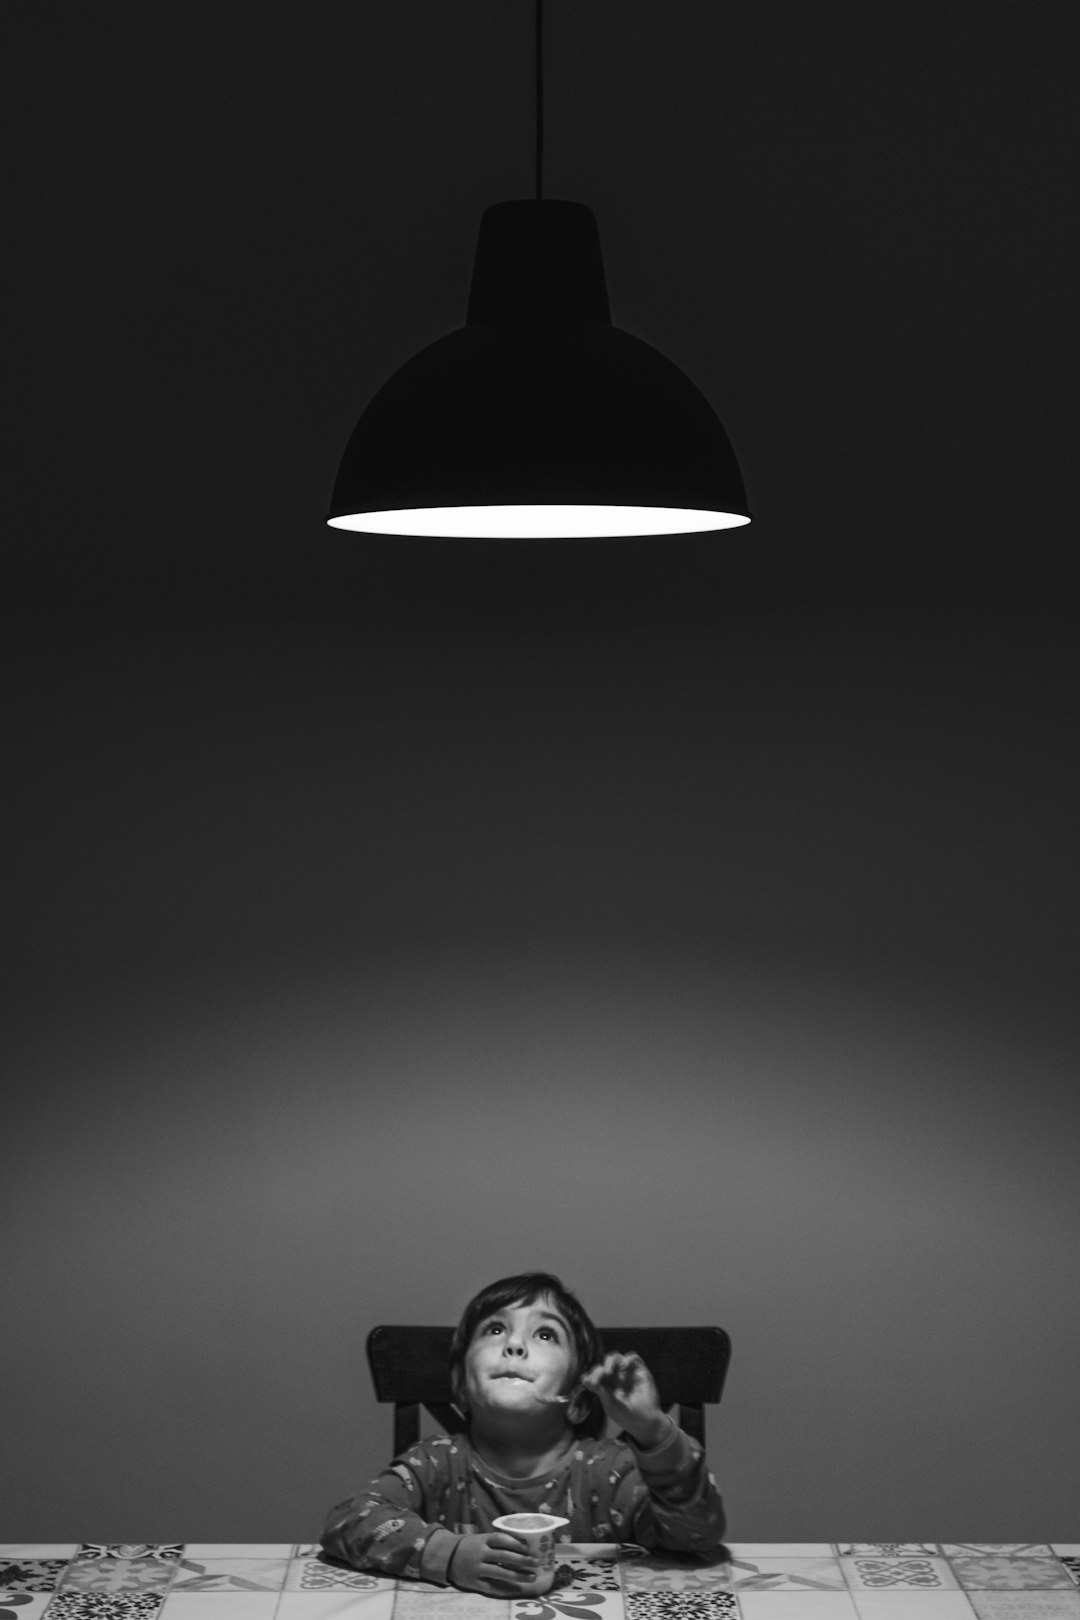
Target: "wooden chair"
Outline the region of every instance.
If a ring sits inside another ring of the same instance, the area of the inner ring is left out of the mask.
[[[420,1439],[421,1407],[425,1408],[443,1428],[452,1433],[464,1428],[463,1416],[453,1404],[447,1365],[453,1329],[448,1327],[376,1326],[368,1335],[366,1349],[378,1402],[394,1405],[394,1456]],[[680,1428],[704,1445],[704,1405],[720,1402],[731,1352],[730,1337],[717,1327],[667,1327],[617,1328],[600,1328],[605,1351],[638,1352],[654,1376],[665,1411],[678,1405]]]

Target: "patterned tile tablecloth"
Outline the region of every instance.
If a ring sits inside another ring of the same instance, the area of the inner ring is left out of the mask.
[[[1080,1544],[839,1543],[833,1544],[730,1544],[731,1561],[706,1565],[651,1555],[633,1547],[583,1546],[558,1549],[556,1586],[542,1598],[494,1599],[415,1581],[396,1581],[331,1565],[313,1544],[0,1544],[0,1620],[1080,1620]]]

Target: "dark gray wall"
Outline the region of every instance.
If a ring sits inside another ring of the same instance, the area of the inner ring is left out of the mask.
[[[482,209],[533,190],[533,7],[500,0],[100,7],[59,0],[0,13],[10,142],[0,577],[4,710],[0,1246],[0,1538],[282,1538],[315,1533],[325,1508],[387,1455],[389,1417],[371,1409],[362,1339],[379,1319],[452,1320],[471,1290],[511,1266],[556,1268],[601,1319],[720,1321],[735,1340],[728,1392],[708,1431],[735,1538],[1075,1539],[1079,1271],[1076,1119],[1078,589],[1075,5],[724,3],[600,0],[546,6],[544,192],[595,208],[615,321],[683,366],[722,416],[745,470],[755,524],[703,541],[514,548],[365,541],[322,525],[337,459],[360,410],[398,365],[461,322]]]
[[[388,1456],[390,1423],[370,1395],[362,1339],[378,1320],[453,1321],[472,1290],[512,1268],[556,1269],[600,1320],[719,1322],[735,1341],[727,1393],[707,1428],[735,1539],[1067,1538],[1076,1494],[1078,1260],[1074,611],[1057,601],[788,600],[719,586],[715,565],[663,595],[639,555],[626,572],[463,573],[455,585],[399,563],[355,579],[351,603],[227,613],[24,612],[5,637],[14,737],[10,815],[2,1246],[4,1539],[286,1539],[316,1533],[324,1510]]]

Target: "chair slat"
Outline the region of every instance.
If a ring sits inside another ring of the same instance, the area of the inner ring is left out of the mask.
[[[449,1379],[448,1360],[453,1329],[440,1326],[383,1326],[372,1329],[367,1340],[367,1354],[378,1402],[395,1404],[395,1456],[420,1439],[420,1407],[424,1407],[450,1432],[460,1428],[463,1420],[453,1405]],[[718,1327],[615,1327],[599,1329],[605,1350],[640,1354],[656,1380],[661,1403],[666,1409],[678,1405],[680,1427],[704,1445],[704,1405],[720,1402],[732,1350],[729,1335]]]

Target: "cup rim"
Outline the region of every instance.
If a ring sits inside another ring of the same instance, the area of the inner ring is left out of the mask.
[[[546,1513],[523,1510],[516,1513],[500,1516],[491,1521],[496,1528],[507,1529],[518,1534],[539,1534],[570,1523],[570,1519]],[[544,1524],[539,1526],[534,1524],[528,1527],[515,1525],[509,1521],[524,1518],[545,1520]]]

